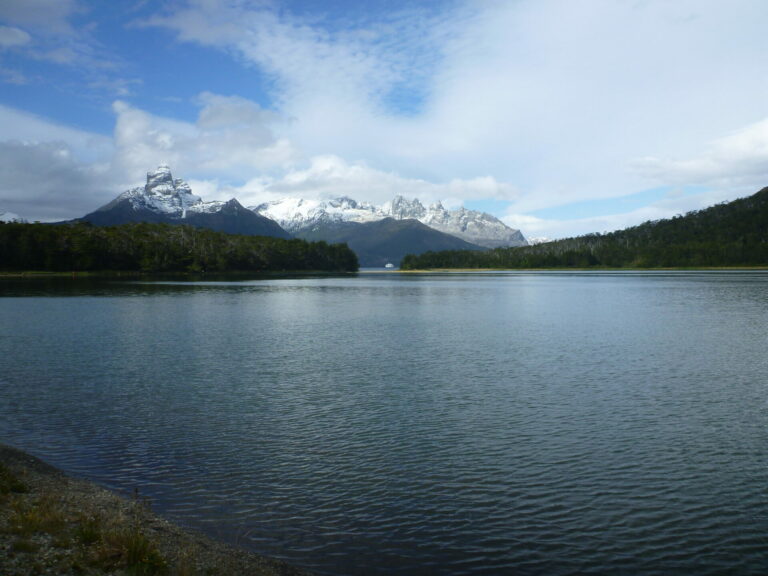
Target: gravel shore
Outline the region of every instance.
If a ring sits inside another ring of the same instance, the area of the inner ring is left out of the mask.
[[[42,574],[58,575],[107,574],[232,575],[309,576],[304,572],[281,562],[244,551],[181,528],[156,515],[138,498],[125,498],[89,482],[69,477],[57,469],[19,450],[0,444],[0,574],[7,576]]]

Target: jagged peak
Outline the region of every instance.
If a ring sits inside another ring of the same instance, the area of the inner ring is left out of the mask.
[[[519,231],[511,228],[495,217],[486,213],[462,208],[447,210],[439,201],[431,204],[427,210],[418,198],[410,199],[398,194],[383,204],[378,206],[367,202],[358,202],[346,196],[342,196],[325,200],[305,200],[294,196],[249,207],[254,211],[270,218],[277,222],[287,230],[296,233],[304,229],[311,229],[321,223],[330,224],[344,222],[371,222],[391,218],[397,220],[413,219],[442,232],[454,235],[467,241],[489,247],[516,245],[525,245],[526,241]]]
[[[173,190],[175,183],[173,179],[170,167],[166,164],[161,164],[153,171],[147,172],[147,178],[146,187],[148,190],[157,188],[161,186],[166,185]]]

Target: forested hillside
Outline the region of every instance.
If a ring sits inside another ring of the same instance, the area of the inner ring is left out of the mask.
[[[670,219],[647,222],[641,225],[606,234],[597,233],[526,247],[497,249],[483,252],[461,251],[428,252],[419,256],[407,255],[400,265],[402,269],[455,268],[491,268],[506,269],[529,268],[592,267],[630,268],[734,266],[768,266],[768,187],[751,196]]]
[[[0,271],[36,270],[55,271],[150,271],[154,272],[177,271],[277,271],[286,270],[353,271],[358,269],[357,257],[346,245],[269,237],[234,235],[181,225],[137,223],[106,227],[96,227],[86,223],[60,225],[38,224],[0,223]]]

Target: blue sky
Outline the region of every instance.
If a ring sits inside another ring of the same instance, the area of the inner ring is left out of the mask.
[[[286,196],[320,197],[339,195],[380,203],[397,194],[489,211],[530,237],[555,237],[621,228],[751,194],[768,183],[768,38],[764,33],[768,4],[761,0],[432,0],[428,1],[176,0],[166,1],[0,0],[0,208],[32,220],[56,220],[81,216],[143,181],[145,172],[165,161],[206,200],[236,197],[247,206]]]

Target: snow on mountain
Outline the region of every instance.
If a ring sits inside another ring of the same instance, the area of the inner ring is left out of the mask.
[[[342,197],[325,201],[294,198],[287,198],[258,205],[249,208],[258,214],[265,216],[275,221],[288,231],[293,233],[314,228],[321,224],[326,224],[342,222],[371,222],[381,220],[389,216],[377,207],[368,203],[358,203],[354,200],[347,197]]]
[[[455,210],[446,210],[439,202],[425,208],[418,199],[410,200],[398,195],[393,200],[378,206],[367,203],[359,203],[349,197],[343,197],[324,201],[288,198],[251,207],[255,212],[272,219],[290,232],[295,233],[313,230],[325,225],[343,222],[373,222],[388,218],[399,220],[414,219],[434,229],[455,236],[473,244],[489,247],[528,245],[520,230],[512,229],[490,214],[463,208]]]
[[[14,213],[0,210],[0,222],[26,222],[21,217]]]
[[[145,186],[128,190],[104,206],[86,215],[81,219],[95,225],[104,226],[124,224],[130,222],[150,222],[175,224],[182,223],[197,227],[210,229],[231,234],[257,235],[287,238],[291,236],[272,220],[245,208],[235,198],[226,202],[218,201],[205,202],[198,196],[192,193],[190,186],[181,179],[174,179],[168,166],[163,164],[154,171],[148,172]]]
[[[187,212],[198,213],[211,213],[218,212],[225,203],[219,201],[203,202],[201,198],[193,193],[189,185],[182,179],[173,179],[170,168],[166,165],[160,165],[155,171],[147,173],[147,182],[145,186],[131,189],[119,195],[113,202],[117,203],[127,199],[135,211],[145,209],[171,217],[180,218],[186,218]]]

